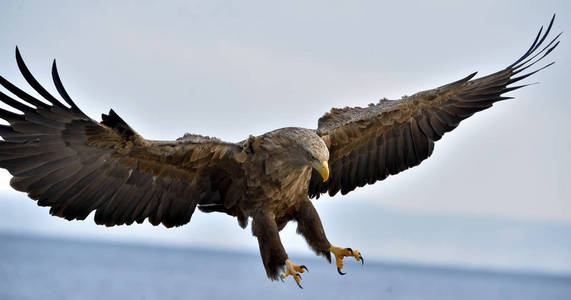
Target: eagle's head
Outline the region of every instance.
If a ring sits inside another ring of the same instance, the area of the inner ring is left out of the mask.
[[[273,146],[277,146],[281,159],[285,159],[291,164],[297,167],[301,167],[310,166],[316,170],[322,177],[325,182],[329,177],[329,169],[328,165],[329,155],[329,151],[323,139],[313,130],[301,128],[296,128],[290,127],[276,130],[265,135],[270,140]]]
[[[328,180],[329,176],[329,169],[328,165],[329,155],[329,151],[325,143],[322,138],[313,131],[310,131],[309,137],[301,141],[302,146],[305,151],[306,158],[306,162],[320,174],[324,182]]]

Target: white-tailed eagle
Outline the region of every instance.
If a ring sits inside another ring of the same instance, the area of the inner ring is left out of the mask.
[[[558,44],[560,34],[548,40],[554,17],[543,34],[541,29],[531,46],[522,57],[499,72],[475,79],[476,72],[453,83],[397,100],[384,100],[366,107],[335,108],[319,119],[317,129],[283,128],[234,143],[190,133],[174,141],[154,141],[143,138],[112,110],[99,122],[84,114],[64,89],[54,61],[52,72],[53,80],[62,102],[46,91],[32,75],[16,48],[16,60],[23,77],[43,99],[37,99],[0,76],[0,83],[11,95],[0,92],[0,100],[21,113],[0,109],[0,117],[10,124],[0,126],[0,167],[7,169],[13,177],[9,184],[15,189],[26,193],[41,206],[50,206],[50,214],[70,220],[83,220],[95,211],[94,219],[97,224],[112,226],[149,221],[152,225],[179,226],[188,223],[197,206],[202,212],[221,212],[236,217],[240,226],[245,227],[251,217],[253,235],[258,239],[261,256],[268,277],[274,280],[291,275],[299,285],[302,273],[308,268],[291,263],[280,240],[279,232],[290,221],[297,221],[297,230],[315,252],[330,261],[333,252],[339,273],[343,267],[343,258],[350,256],[363,263],[363,258],[359,251],[332,245],[327,239],[319,217],[310,200],[326,193],[332,196],[338,193],[347,194],[356,188],[379,181],[419,164],[431,155],[435,142],[465,119],[499,101],[511,99],[504,94],[526,85],[513,85],[551,64],[529,71],[531,67],[548,55]]]

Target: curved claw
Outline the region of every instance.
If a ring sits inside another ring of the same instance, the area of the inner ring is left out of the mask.
[[[281,281],[281,282],[285,282],[283,277],[281,276],[279,276],[279,277]]]
[[[337,268],[339,274],[341,275],[345,275],[347,273],[342,272],[340,268]]]
[[[300,283],[300,282],[302,278],[300,274],[295,274],[294,277],[297,276],[299,277],[299,281],[297,280],[295,280],[299,288],[303,289],[303,288]]]
[[[362,263],[362,267],[364,264],[364,259],[362,255],[360,255],[360,259]]]
[[[301,265],[300,267],[301,269],[305,269],[305,271],[309,272],[308,268],[304,265]]]

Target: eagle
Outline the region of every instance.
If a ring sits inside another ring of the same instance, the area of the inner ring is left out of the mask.
[[[333,246],[326,236],[319,216],[310,199],[324,195],[346,194],[360,187],[374,183],[418,165],[432,154],[435,142],[465,119],[492,106],[496,102],[513,98],[504,94],[527,85],[514,85],[555,62],[530,70],[557,47],[561,33],[547,40],[556,16],[552,17],[545,32],[541,28],[527,51],[513,63],[498,72],[475,79],[476,72],[454,82],[395,100],[382,99],[377,103],[362,107],[334,108],[319,119],[317,129],[290,127],[279,129],[235,143],[196,134],[187,134],[173,141],[146,140],[112,110],[97,121],[86,115],[71,98],[63,85],[54,60],[51,73],[58,97],[51,94],[34,78],[16,46],[16,64],[25,80],[42,97],[32,96],[0,76],[0,83],[10,94],[0,91],[0,100],[14,110],[0,109],[0,117],[8,123],[0,126],[0,167],[7,169],[12,176],[10,184],[15,190],[24,192],[40,206],[50,206],[50,214],[70,220],[84,220],[94,211],[94,223],[107,226],[126,225],[145,222],[168,227],[181,226],[189,222],[196,208],[205,213],[220,212],[235,217],[243,229],[251,219],[252,234],[257,238],[262,261],[267,275],[272,280],[292,277],[301,288],[301,274],[309,268],[291,262],[280,240],[280,232],[290,220],[297,222],[297,233],[303,236],[312,250],[330,262],[333,254],[338,272],[343,275],[343,259],[348,256],[364,264],[363,254],[354,248]]]

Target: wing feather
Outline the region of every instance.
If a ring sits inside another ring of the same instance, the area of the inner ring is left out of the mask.
[[[9,183],[14,189],[25,192],[41,206],[50,206],[50,214],[69,219],[84,219],[95,210],[95,223],[110,226],[143,222],[147,218],[152,225],[179,226],[188,223],[197,205],[214,201],[210,196],[224,195],[226,209],[230,209],[243,198],[245,187],[243,169],[234,156],[242,151],[242,145],[224,142],[214,138],[190,135],[174,141],[150,141],[143,138],[112,110],[107,114],[102,115],[102,122],[96,122],[83,113],[73,101],[63,86],[54,60],[52,67],[52,77],[58,93],[69,107],[52,95],[35,79],[22,59],[20,51],[16,48],[16,60],[21,73],[30,86],[41,96],[42,100],[37,99],[12,84],[0,76],[0,84],[16,97],[0,92],[0,100],[21,113],[0,109],[0,117],[11,125],[0,125],[0,136],[5,140],[0,142],[0,167],[7,169],[14,176]],[[203,192],[207,188],[210,194]]]
[[[490,75],[475,79],[476,72],[459,80],[432,90],[423,91],[411,96],[392,101],[383,99],[378,103],[365,108],[357,107],[332,110],[319,119],[317,132],[326,141],[330,151],[330,180],[323,183],[318,173],[313,172],[309,187],[309,197],[317,197],[326,192],[333,196],[340,191],[343,195],[358,187],[378,181],[419,164],[431,155],[435,142],[441,139],[444,134],[456,128],[460,122],[478,112],[490,107],[496,102],[509,99],[504,94],[528,85],[512,85],[552,65],[553,62],[526,74],[515,76],[544,59],[559,43],[561,32],[544,45],[551,30],[554,20],[554,15],[544,33],[542,27],[530,47],[525,54],[503,70]]]

